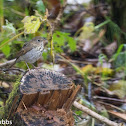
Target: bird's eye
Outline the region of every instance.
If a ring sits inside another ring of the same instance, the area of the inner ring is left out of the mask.
[[[39,38],[37,41],[40,42]]]

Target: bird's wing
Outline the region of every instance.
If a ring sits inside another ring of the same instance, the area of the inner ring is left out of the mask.
[[[24,44],[21,50],[17,53],[16,58],[18,58],[23,55],[25,54],[33,48],[33,47],[30,46],[29,42],[28,42]]]

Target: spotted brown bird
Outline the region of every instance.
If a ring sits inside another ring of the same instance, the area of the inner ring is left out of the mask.
[[[27,66],[27,63],[31,63],[31,64],[37,61],[42,55],[44,48],[48,41],[44,38],[39,36],[38,36],[34,38],[28,42],[26,42],[22,48],[17,54],[15,62],[9,67],[9,68],[13,66],[16,62],[23,61],[25,61]]]

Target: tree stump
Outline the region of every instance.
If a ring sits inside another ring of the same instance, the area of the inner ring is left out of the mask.
[[[5,119],[12,120],[13,126],[20,126],[18,125],[25,126],[73,126],[74,124],[74,120],[71,109],[70,108],[80,88],[80,85],[76,86],[66,77],[62,74],[57,72],[45,69],[33,69],[25,73],[23,77],[17,81],[9,97],[5,106],[3,117],[3,119]]]

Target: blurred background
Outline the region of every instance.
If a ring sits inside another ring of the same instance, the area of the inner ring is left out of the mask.
[[[26,16],[30,16],[38,14],[44,17],[47,8],[48,10],[48,20],[52,26],[53,48],[55,60],[53,57],[54,63],[53,64],[50,52],[50,42],[48,43],[48,47],[46,47],[41,59],[38,60],[34,65],[64,73],[67,77],[71,79],[76,85],[79,84],[82,86],[81,90],[77,98],[79,103],[80,103],[95,111],[101,115],[119,123],[126,121],[126,75],[126,43],[125,45],[126,37],[126,1],[116,0],[0,0],[0,65],[14,59],[18,51],[22,48],[23,44],[31,39],[36,36],[41,36],[47,38],[50,31],[49,27],[46,23],[42,23],[37,31],[34,33],[27,34],[24,32],[21,34],[24,29],[24,24],[22,21]],[[13,66],[13,69],[5,72],[2,71],[3,66],[0,70],[0,105],[2,108],[5,104],[7,98],[13,87],[13,85],[17,78],[21,75],[23,75],[23,72],[28,69],[24,62],[20,62]],[[78,126],[105,126],[104,124],[87,115],[81,111],[73,107],[75,122]],[[28,65],[32,68],[31,64]]]

